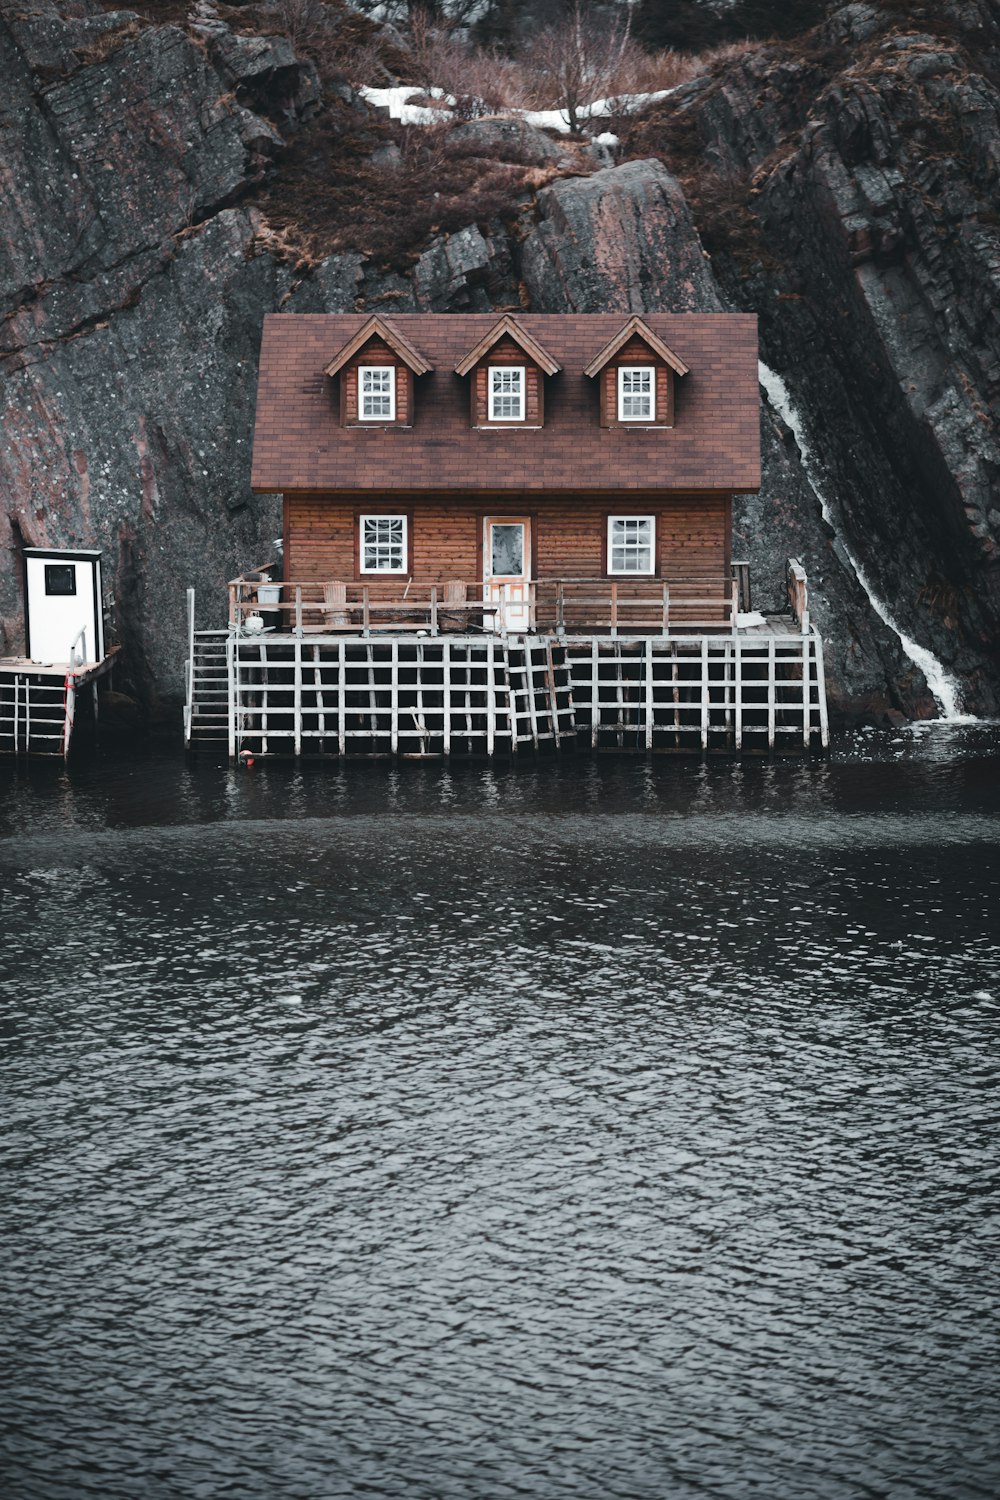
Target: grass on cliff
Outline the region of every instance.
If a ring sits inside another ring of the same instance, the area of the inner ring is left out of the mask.
[[[406,270],[432,236],[499,219],[512,223],[533,192],[556,175],[553,170],[520,162],[487,160],[450,140],[450,126],[402,126],[377,112],[365,116],[336,97],[296,136],[253,200],[265,217],[267,244],[304,268],[335,252],[360,251],[383,269]]]

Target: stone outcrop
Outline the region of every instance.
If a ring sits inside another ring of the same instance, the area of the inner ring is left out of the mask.
[[[721,310],[722,306],[679,182],[658,161],[639,161],[554,183],[538,195],[538,222],[521,250],[522,275],[533,309],[540,311],[695,311]]]

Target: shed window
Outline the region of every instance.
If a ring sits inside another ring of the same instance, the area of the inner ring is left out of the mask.
[[[655,420],[654,366],[623,367],[618,368],[618,420],[623,421]]]
[[[359,366],[360,419],[366,421],[393,421],[395,417],[395,369],[391,366]]]
[[[608,573],[613,574],[653,574],[654,566],[655,519],[651,516],[611,516],[608,521]]]
[[[524,367],[494,366],[489,368],[489,420],[498,420],[521,421],[524,416],[524,402],[525,372]]]
[[[407,517],[399,515],[362,515],[360,519],[360,569],[361,573],[402,574],[407,571]]]
[[[74,565],[56,564],[46,564],[44,568],[44,575],[45,595],[50,596],[71,596],[76,595],[76,570]]]

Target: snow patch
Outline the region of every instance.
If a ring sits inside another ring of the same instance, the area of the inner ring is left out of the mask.
[[[357,93],[373,106],[388,110],[390,117],[406,124],[433,124],[449,118],[457,100],[453,96],[436,87],[428,89],[405,85],[380,88],[362,85]],[[599,99],[582,106],[577,112],[578,119],[583,122],[623,113],[630,113],[672,95],[680,85],[668,89],[643,93],[631,93]],[[511,109],[506,114],[535,127],[566,134],[570,129],[567,111],[558,109],[530,111]],[[415,97],[431,97],[440,101],[443,107],[437,108],[409,104],[409,100]],[[602,145],[618,145],[618,139],[609,132],[597,138]]]
[[[794,435],[801,457],[803,469],[819,502],[823,518],[837,533],[852,568],[875,613],[898,638],[905,655],[923,672],[943,720],[952,723],[976,723],[976,718],[963,712],[959,685],[934,655],[907,635],[891,615],[888,605],[875,593],[862,565],[840,535],[818,471],[818,462],[804,429],[804,425],[782,377],[759,361],[759,380],[772,406],[780,415]]]
[[[433,124],[449,118],[457,100],[437,87],[428,89],[411,86],[397,86],[381,88],[362,86],[357,91],[369,104],[388,110],[390,118],[398,120],[404,124]],[[441,101],[443,108],[414,105],[407,103],[412,97],[430,97]]]

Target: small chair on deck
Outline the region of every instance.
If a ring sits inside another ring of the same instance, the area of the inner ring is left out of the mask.
[[[340,629],[347,628],[350,624],[349,614],[346,608],[346,600],[347,584],[341,581],[326,582],[323,587],[324,601],[323,623],[325,628]]]

